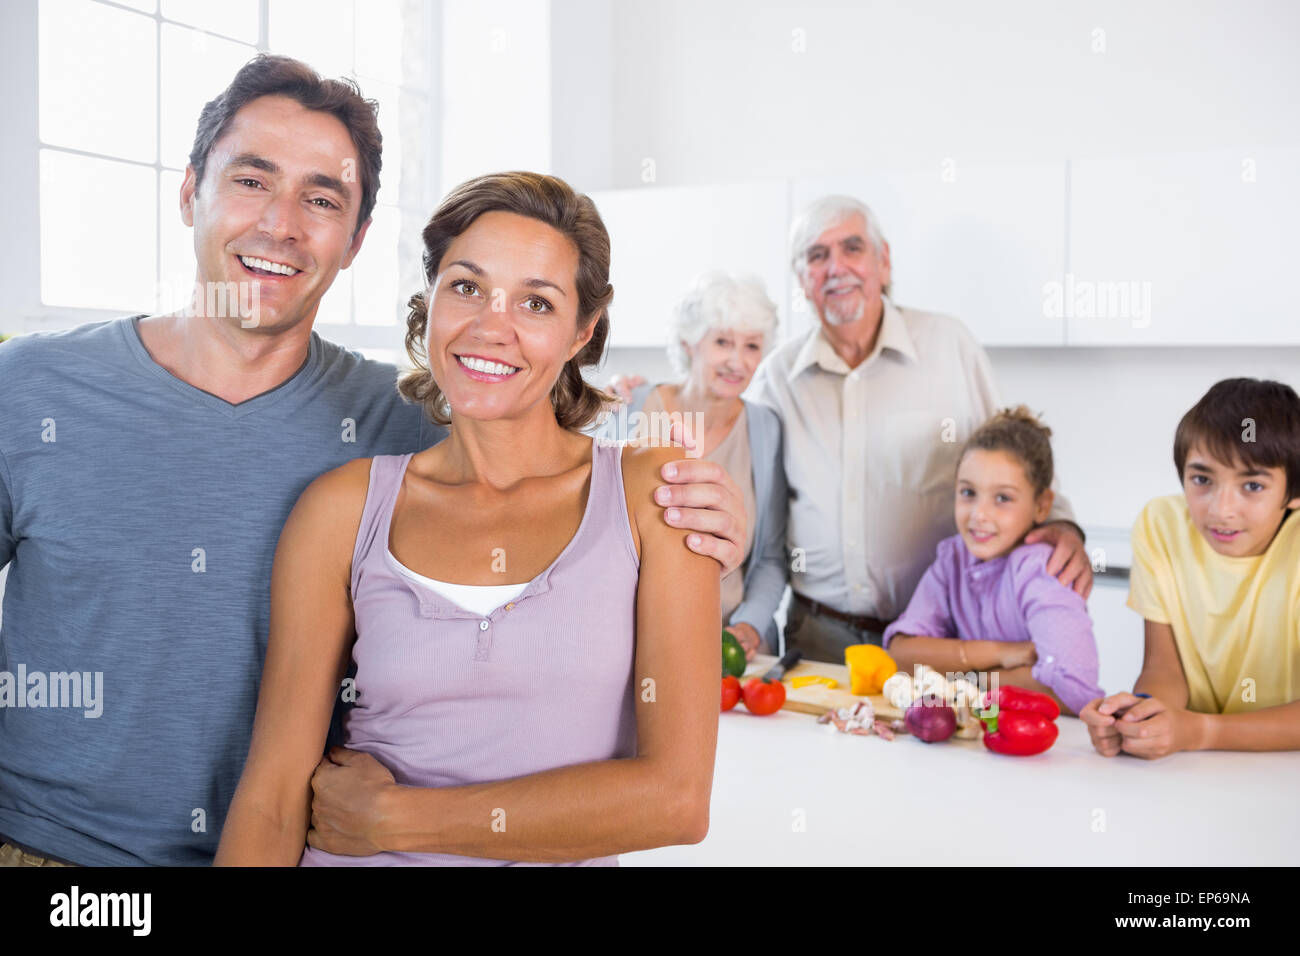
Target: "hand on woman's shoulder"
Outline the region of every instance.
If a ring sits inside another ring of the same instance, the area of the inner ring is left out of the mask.
[[[623,468],[624,484],[629,493],[636,492],[638,503],[644,498],[653,504],[653,490],[666,482],[661,475],[662,467],[668,462],[686,459],[686,448],[650,442],[644,438],[627,443],[623,453]]]
[[[659,486],[668,484],[660,472],[667,462],[682,460],[686,457],[684,447],[650,443],[646,438],[626,443],[622,453],[622,474],[632,533],[639,557],[644,553],[643,539],[646,534],[674,534],[684,539],[686,532],[665,523],[661,518],[664,507],[655,501],[654,492]]]

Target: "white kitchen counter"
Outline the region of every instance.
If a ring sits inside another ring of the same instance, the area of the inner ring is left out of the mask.
[[[1092,750],[1084,725],[1075,718],[1060,717],[1061,735],[1050,751],[1034,757],[1007,757],[987,751],[980,740],[928,744],[902,734],[893,741],[830,732],[809,716],[786,711],[758,718],[739,709],[721,714],[709,833],[704,842],[622,855],[622,865],[1114,865],[1294,865],[1300,857],[1300,753],[1182,753],[1152,762],[1126,756],[1104,759]]]

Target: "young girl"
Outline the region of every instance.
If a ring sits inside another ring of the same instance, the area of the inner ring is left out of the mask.
[[[1098,685],[1098,654],[1084,599],[1047,572],[1050,544],[1021,545],[1024,536],[1048,515],[1053,499],[1050,431],[1023,406],[999,412],[977,430],[964,448],[958,466],[954,514],[959,533],[940,542],[934,563],[927,569],[906,610],[883,634],[883,644],[903,671],[923,663],[941,672],[996,671],[1000,682],[1047,693],[1072,715],[1105,693]]]

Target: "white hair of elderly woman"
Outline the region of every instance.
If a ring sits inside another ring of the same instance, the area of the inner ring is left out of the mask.
[[[777,308],[768,295],[760,279],[748,275],[738,275],[719,270],[714,270],[702,274],[695,279],[674,310],[668,353],[670,363],[680,376],[685,377],[690,371],[690,356],[688,350],[696,345],[712,330],[731,329],[742,332],[761,332],[764,336],[763,347],[764,355],[774,343],[778,325]]]
[[[790,261],[795,273],[802,279],[807,265],[806,254],[808,249],[823,232],[856,215],[861,215],[865,223],[867,238],[879,255],[882,251],[885,239],[877,219],[868,206],[855,198],[844,195],[830,195],[817,200],[805,207],[792,222],[789,237]],[[889,295],[889,288],[885,286],[884,292]]]

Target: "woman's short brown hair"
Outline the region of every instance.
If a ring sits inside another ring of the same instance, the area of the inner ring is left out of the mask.
[[[978,428],[963,448],[962,457],[971,449],[1007,452],[1020,461],[1036,497],[1049,488],[1053,479],[1054,464],[1050,441],[1051,431],[1024,405],[999,411]]]
[[[589,341],[565,366],[550,394],[559,426],[576,431],[590,424],[615,397],[586,383],[580,371],[601,361],[609,330],[608,307],[613,297],[613,286],[608,282],[610,253],[609,236],[592,200],[556,177],[521,170],[481,176],[461,184],[444,199],[423,231],[423,265],[426,282],[432,281],[450,244],[482,214],[492,211],[506,211],[538,220],[564,234],[577,247],[579,258],[576,278],[579,329],[595,318],[595,329]],[[430,370],[425,347],[428,323],[427,303],[422,291],[410,296],[405,347],[415,369],[399,377],[398,390],[408,401],[423,404],[430,419],[437,424],[450,424],[450,410]]]

